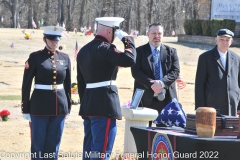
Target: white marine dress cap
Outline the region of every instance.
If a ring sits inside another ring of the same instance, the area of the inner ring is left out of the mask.
[[[114,28],[118,29],[120,25],[120,23],[124,21],[124,18],[120,17],[98,17],[100,18],[96,18],[95,21],[100,24],[106,26],[113,28]]]
[[[40,29],[44,30],[44,36],[48,39],[52,40],[56,40],[59,41],[63,31],[67,30],[66,29],[62,27],[56,26],[43,26],[45,27],[40,27]]]

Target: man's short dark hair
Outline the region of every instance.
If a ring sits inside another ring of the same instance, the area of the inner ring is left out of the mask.
[[[151,23],[148,27],[149,29],[153,26],[161,26],[163,25],[159,22],[153,22],[155,23]]]

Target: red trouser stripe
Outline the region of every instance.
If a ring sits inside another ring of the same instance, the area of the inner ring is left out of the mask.
[[[111,121],[111,119],[108,119],[107,122],[105,134],[104,144],[103,149],[103,153],[106,153],[106,150],[108,142],[109,133]],[[101,158],[101,160],[104,160],[104,158]]]
[[[148,131],[148,153],[149,153],[153,152],[151,150],[151,133],[152,132]],[[151,156],[150,157],[149,155],[148,160],[151,160]]]
[[[33,123],[29,122],[30,132],[30,139],[32,142],[32,124]],[[31,160],[32,160],[32,156],[31,155]]]

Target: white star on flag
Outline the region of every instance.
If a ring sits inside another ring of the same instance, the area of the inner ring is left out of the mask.
[[[161,123],[165,124],[165,120],[164,122],[161,118]]]
[[[179,126],[180,123],[177,119],[174,123],[177,125],[175,126]]]
[[[177,111],[177,115],[183,115],[183,112],[181,111]]]
[[[161,110],[163,111],[159,112],[159,116],[154,121],[155,124],[164,124],[168,126],[173,126],[182,127],[182,128],[186,127],[186,117],[183,109],[182,108],[181,104],[176,101],[177,100],[171,100],[173,101],[169,103]]]
[[[168,123],[171,127],[172,125],[172,120],[171,122],[168,118]]]
[[[168,111],[168,115],[173,113],[172,112],[173,110],[171,108],[171,106],[169,110],[166,111]]]
[[[164,114],[165,109],[162,109],[161,114]]]

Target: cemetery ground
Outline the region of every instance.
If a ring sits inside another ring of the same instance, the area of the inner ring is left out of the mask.
[[[22,118],[21,107],[21,87],[25,62],[28,58],[29,54],[33,52],[44,48],[45,45],[42,39],[43,35],[41,30],[26,29],[25,31],[31,34],[31,40],[26,40],[24,37],[23,29],[1,29],[0,30],[0,112],[4,109],[9,110],[11,114],[7,122],[2,122],[0,119],[0,159],[3,160],[11,159],[5,156],[14,155],[13,159],[28,159],[30,148],[30,130],[28,121]],[[180,103],[181,103],[186,114],[191,113],[195,113],[194,106],[194,87],[195,75],[198,57],[202,53],[214,47],[210,45],[183,43],[177,42],[177,37],[163,37],[163,43],[177,49],[180,65],[180,75],[186,83],[186,87],[177,91]],[[66,121],[61,144],[60,147],[60,154],[68,155],[64,158],[59,159],[81,159],[76,157],[67,157],[71,154],[75,155],[82,153],[83,138],[84,134],[83,129],[83,120],[78,114],[80,105],[73,105],[70,116]],[[63,51],[70,56],[72,64],[72,82],[76,82],[76,64],[74,61],[74,53],[76,42],[78,42],[79,49],[94,38],[93,36],[85,36],[78,33],[69,32],[67,37],[63,36],[60,44],[63,48]],[[134,81],[131,75],[130,68],[120,68],[117,78],[117,84],[119,91],[120,103],[128,102],[131,98],[133,93],[133,87]],[[117,121],[118,130],[113,150],[113,156],[118,153],[122,153],[124,145],[124,130],[125,120],[123,119]],[[146,40],[140,36],[134,40],[137,47],[146,43]],[[113,43],[118,47],[119,50],[123,51],[123,44],[117,37]],[[240,54],[240,49],[235,47],[230,48],[235,52]],[[13,48],[9,48],[11,44],[13,44]]]

